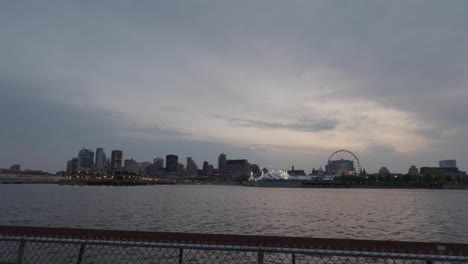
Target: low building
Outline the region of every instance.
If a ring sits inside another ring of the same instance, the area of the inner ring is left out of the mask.
[[[442,168],[457,168],[456,160],[443,160],[439,161],[439,167]]]
[[[462,176],[466,176],[466,172],[461,172],[458,168],[454,167],[421,167],[420,172],[421,175],[441,176],[449,176],[453,177]]]
[[[408,173],[408,175],[412,176],[416,176],[420,173],[419,172],[415,165],[413,165],[409,168]]]
[[[10,165],[10,170],[18,172],[21,170],[21,165],[19,164],[15,164],[11,166]]]
[[[258,176],[260,176],[262,174],[262,170],[260,168],[257,164],[251,164],[250,167],[250,171],[253,175]]]
[[[124,162],[124,171],[126,172],[137,173],[138,171],[138,162],[137,162],[133,159],[125,159]]]
[[[286,172],[290,175],[295,176],[307,176],[307,175],[304,170],[295,170],[294,166],[292,166],[291,170],[289,170]]]
[[[382,167],[379,171],[378,175],[379,174],[381,176],[386,176],[390,174],[390,172],[388,168],[384,167]]]

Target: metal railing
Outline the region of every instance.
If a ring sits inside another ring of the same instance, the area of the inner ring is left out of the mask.
[[[0,264],[27,263],[71,263],[75,264],[96,263],[240,263],[285,263],[289,264],[304,263],[402,263],[419,263],[423,264],[448,263],[468,263],[468,244],[429,243],[386,241],[331,239],[263,236],[253,236],[152,232],[76,229],[0,226]]]

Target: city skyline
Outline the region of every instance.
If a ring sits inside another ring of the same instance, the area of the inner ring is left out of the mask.
[[[213,162],[208,160],[198,161],[191,156],[186,156],[186,163],[183,162],[183,156],[172,154],[165,154],[161,156],[155,156],[151,159],[135,160],[133,156],[129,157],[125,156],[125,152],[121,150],[117,150],[113,149],[109,150],[110,156],[106,155],[106,149],[102,147],[97,147],[95,152],[90,148],[82,147],[78,152],[78,156],[73,156],[66,163],[65,169],[56,170],[59,172],[86,171],[91,172],[104,173],[114,171],[124,171],[133,168],[129,172],[145,171],[145,168],[151,165],[157,165],[156,171],[178,172],[178,166],[183,165],[183,170],[186,170],[188,175],[193,175],[199,170],[205,172],[216,169],[218,173],[224,174],[228,172],[229,162],[233,162],[232,166],[235,166],[239,170],[239,165],[243,167],[251,165],[269,170],[280,169],[286,171],[290,169],[294,171],[294,163],[292,162],[290,167],[286,166],[281,167],[275,166],[266,167],[255,162],[251,163],[246,159],[237,156],[233,159],[223,152],[217,157],[217,161]],[[306,173],[310,170],[311,172],[318,171],[328,172],[331,165],[330,172],[336,172],[343,163],[349,168],[354,168],[356,172],[370,173],[372,174],[379,173],[383,170],[390,170],[385,166],[379,167],[379,172],[367,170],[359,165],[355,166],[354,162],[359,162],[358,157],[353,153],[348,150],[337,150],[329,158],[329,162],[318,167],[306,168],[295,168]],[[437,164],[412,165],[405,171],[399,171],[391,170],[391,173],[400,174],[413,174],[410,172],[422,168],[459,168],[455,159],[445,159],[439,160]],[[337,153],[342,153],[344,152],[353,155],[344,158],[333,156]],[[21,164],[14,164],[9,167],[19,171]],[[142,164],[147,165],[140,168]],[[244,161],[246,165],[241,165]],[[207,168],[211,165],[211,169]]]
[[[288,168],[292,165],[307,170],[323,166],[329,154],[340,148],[350,149],[359,155],[366,170],[375,171],[384,166],[392,171],[405,173],[411,165],[436,167],[440,160],[456,159],[462,171],[468,169],[468,144],[465,139],[468,129],[468,105],[465,98],[468,93],[468,55],[465,51],[468,41],[466,30],[468,2],[412,1],[334,3],[317,1],[292,4],[285,2],[216,2],[190,3],[182,2],[94,3],[51,1],[28,3],[10,1],[3,4],[0,13],[2,44],[0,53],[0,122],[6,127],[0,131],[0,168],[19,163],[25,168],[53,171],[63,169],[65,157],[73,157],[81,146],[102,146],[107,150],[120,149],[136,160],[148,160],[152,157],[173,153],[181,157],[193,157],[200,168],[204,160],[217,165],[217,154],[224,152],[233,157],[242,157],[266,167]]]

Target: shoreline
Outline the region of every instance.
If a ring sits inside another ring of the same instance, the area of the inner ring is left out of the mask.
[[[262,184],[225,182],[188,182],[166,181],[131,180],[77,180],[55,179],[13,179],[0,179],[0,185],[5,184],[50,184],[74,186],[133,186],[156,185],[207,185],[230,186],[256,187],[259,188],[295,188],[318,189],[409,189],[420,189],[455,190],[468,190],[468,184],[441,184],[435,185],[413,184],[374,184],[370,185],[362,184],[325,183],[304,184],[300,182],[295,182],[295,184],[284,182],[265,182]]]

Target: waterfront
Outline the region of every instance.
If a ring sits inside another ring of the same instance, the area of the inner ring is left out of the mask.
[[[162,231],[166,231],[293,236],[421,241],[468,242],[468,204],[464,202],[468,199],[468,191],[445,190],[319,189],[251,188],[236,186],[193,185],[114,187],[40,185],[1,185],[0,190],[0,225],[15,225],[65,227]]]

